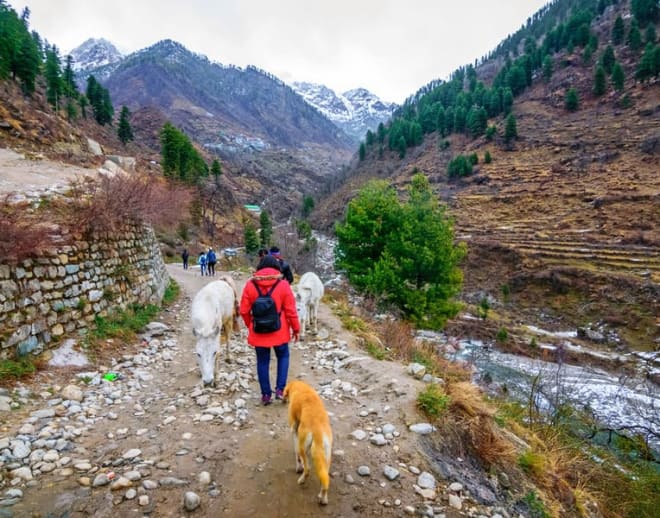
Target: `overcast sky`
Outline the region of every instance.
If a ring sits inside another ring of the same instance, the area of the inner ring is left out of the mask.
[[[31,9],[30,27],[59,48],[62,56],[91,37],[108,39],[123,52],[131,52],[168,38],[180,42],[191,51],[205,55],[213,61],[241,66],[254,65],[271,73],[286,82],[303,81],[322,83],[340,93],[353,88],[365,87],[383,99],[399,103],[431,80],[444,79],[458,67],[472,62],[494,48],[503,39],[524,24],[527,18],[548,2],[544,0],[173,0],[8,0],[10,4],[19,14],[26,5]]]

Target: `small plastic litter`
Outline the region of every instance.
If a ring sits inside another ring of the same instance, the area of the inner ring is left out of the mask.
[[[105,373],[102,378],[107,381],[114,381],[120,379],[121,375],[115,372],[110,371],[106,373]]]

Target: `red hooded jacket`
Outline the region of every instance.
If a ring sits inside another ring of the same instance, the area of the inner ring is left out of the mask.
[[[271,333],[255,333],[252,326],[252,318],[251,311],[252,305],[258,296],[257,290],[254,285],[253,280],[257,283],[262,293],[268,291],[281,277],[280,272],[273,268],[263,268],[255,273],[254,277],[246,282],[242,294],[239,311],[248,330],[248,344],[253,346],[264,347],[278,346],[287,343],[298,336],[300,329],[300,325],[297,313],[294,294],[288,282],[281,280],[272,292],[271,296],[275,302],[282,324],[279,330]]]

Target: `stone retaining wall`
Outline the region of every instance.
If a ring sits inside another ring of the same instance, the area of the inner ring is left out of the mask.
[[[128,226],[119,232],[94,236],[93,240],[76,242],[15,265],[0,264],[0,360],[32,353],[36,354],[60,341],[64,334],[84,334],[97,315],[103,316],[134,303],[160,303],[169,279],[153,230],[145,226]]]

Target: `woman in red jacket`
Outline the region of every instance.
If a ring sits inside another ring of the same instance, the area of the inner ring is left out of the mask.
[[[245,285],[242,294],[239,312],[248,330],[248,344],[255,348],[257,359],[257,373],[262,395],[262,402],[265,406],[271,403],[272,391],[269,377],[270,349],[274,349],[277,360],[276,398],[281,400],[283,390],[287,381],[289,361],[289,350],[288,343],[292,337],[297,342],[300,329],[300,325],[296,309],[295,297],[288,282],[283,283],[278,261],[273,256],[265,256],[260,262],[254,275]],[[255,329],[255,324],[253,312],[253,305],[259,296],[269,293],[275,303],[280,322],[279,329],[269,332],[265,332]]]

